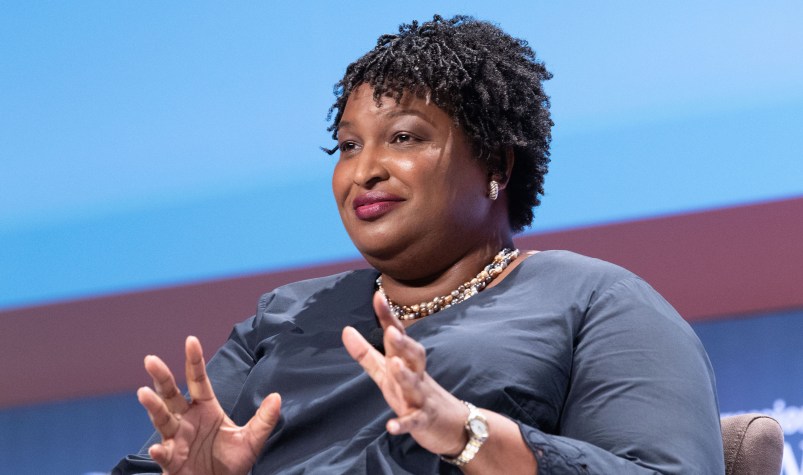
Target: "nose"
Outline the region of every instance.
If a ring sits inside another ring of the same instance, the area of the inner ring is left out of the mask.
[[[390,177],[386,164],[388,159],[386,149],[380,145],[370,145],[366,144],[355,159],[356,163],[353,175],[353,182],[357,185],[364,188],[371,188],[378,182],[386,180]]]

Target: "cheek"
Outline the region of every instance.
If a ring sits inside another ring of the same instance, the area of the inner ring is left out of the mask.
[[[462,159],[452,161],[448,169],[444,174],[445,184],[444,189],[448,191],[453,201],[461,201],[465,203],[471,202],[475,202],[484,196],[488,185],[486,172],[473,159],[467,158],[460,158]]]
[[[431,153],[429,154],[422,154],[411,157],[407,156],[393,156],[383,164],[391,175],[407,180],[413,179],[416,177],[429,175],[436,166],[437,156],[433,157]]]
[[[335,166],[332,177],[332,185],[333,195],[337,204],[340,206],[347,196],[350,182],[348,176],[347,166],[342,162],[338,162]]]
[[[487,184],[482,172],[474,173],[464,169],[451,175],[451,179],[444,187],[442,198],[443,205],[446,209],[445,213],[449,215],[451,220],[460,226],[469,225],[484,220],[491,202],[487,198]]]

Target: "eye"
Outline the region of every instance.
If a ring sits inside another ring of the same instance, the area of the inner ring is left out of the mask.
[[[344,141],[338,145],[340,152],[348,152],[354,150],[357,146],[355,142],[351,141]]]
[[[395,134],[391,142],[392,143],[406,143],[411,142],[415,140],[415,137],[408,133],[403,132]]]

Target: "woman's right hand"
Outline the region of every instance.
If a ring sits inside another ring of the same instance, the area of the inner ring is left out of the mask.
[[[148,387],[140,388],[137,393],[139,401],[147,410],[153,424],[162,437],[162,442],[149,447],[149,454],[162,468],[165,475],[220,474],[247,474],[262,450],[265,441],[274,428],[279,418],[281,402],[279,395],[273,392],[264,399],[256,413],[246,425],[239,427],[226,415],[215,396],[206,372],[201,345],[197,338],[191,336],[186,339],[186,377],[191,401],[187,401],[177,387],[172,373],[165,363],[156,356],[148,355],[144,362],[146,370],[153,379],[155,391]]]

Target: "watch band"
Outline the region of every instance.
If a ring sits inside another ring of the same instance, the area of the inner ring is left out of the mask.
[[[469,408],[469,414],[466,420],[465,429],[469,439],[466,445],[457,457],[452,458],[441,456],[441,459],[456,466],[461,467],[470,462],[476,455],[482,445],[488,439],[487,420],[475,406],[465,401],[461,401]]]

